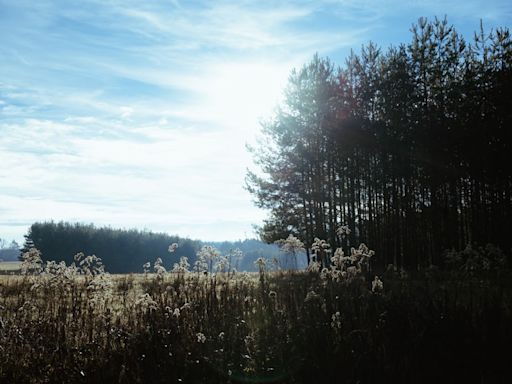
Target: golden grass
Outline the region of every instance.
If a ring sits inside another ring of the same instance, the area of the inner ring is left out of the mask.
[[[4,262],[0,262],[0,273],[5,272],[16,272],[20,270],[21,266],[21,262],[19,261],[2,261]]]

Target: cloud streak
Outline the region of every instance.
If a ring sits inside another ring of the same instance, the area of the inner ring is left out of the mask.
[[[340,63],[349,50],[371,40],[384,45],[408,41],[408,28],[420,15],[438,14],[446,6],[437,1],[404,3],[397,1],[238,1],[90,1],[79,4],[67,1],[0,0],[0,220],[0,237],[21,240],[31,222],[48,219],[92,222],[102,225],[145,228],[212,240],[235,239],[253,235],[251,224],[260,223],[265,214],[253,207],[250,196],[242,188],[245,171],[252,163],[244,145],[254,140],[261,118],[269,116],[280,99],[291,69],[303,65],[315,52],[332,57]],[[470,1],[463,8],[448,2],[446,7],[456,20],[482,15],[490,25],[506,25],[511,8],[508,2]]]

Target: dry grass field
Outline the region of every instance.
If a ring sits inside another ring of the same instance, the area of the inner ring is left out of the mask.
[[[0,383],[11,383],[278,383],[469,382],[489,383],[506,382],[510,377],[507,364],[508,355],[500,352],[507,349],[512,341],[512,290],[510,272],[474,275],[433,270],[413,275],[390,269],[378,279],[369,277],[364,261],[356,267],[335,263],[328,268],[313,267],[301,272],[272,271],[264,260],[259,261],[260,273],[227,273],[189,272],[185,262],[171,273],[159,268],[155,273],[112,276],[103,272],[98,260],[91,257],[83,258],[70,266],[27,258],[22,267],[24,275],[4,276],[0,279]]]
[[[0,274],[5,274],[18,273],[20,270],[21,266],[21,262],[17,261],[3,261],[1,262],[0,263]]]

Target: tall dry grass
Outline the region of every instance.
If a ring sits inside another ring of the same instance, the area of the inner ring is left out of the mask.
[[[492,383],[507,382],[509,355],[505,354],[512,340],[512,290],[510,273],[471,276],[434,270],[412,275],[390,269],[377,280],[369,275],[365,264],[355,269],[339,256],[329,268],[313,267],[301,272],[270,271],[269,261],[259,260],[260,272],[254,274],[227,272],[215,274],[200,270],[188,272],[185,264],[171,272],[156,268],[156,272],[137,275],[111,276],[104,273],[100,259],[78,255],[73,265],[39,263],[35,252],[24,266],[25,275],[0,277],[0,383],[204,383],[277,382],[281,383],[466,382]]]

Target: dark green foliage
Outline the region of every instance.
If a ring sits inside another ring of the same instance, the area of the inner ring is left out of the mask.
[[[371,43],[348,58],[345,66],[337,70],[329,60],[315,56],[311,62],[291,74],[285,100],[275,117],[264,124],[262,145],[253,149],[254,156],[265,177],[250,172],[247,177],[248,190],[253,193],[257,205],[270,211],[270,216],[261,229],[262,239],[272,242],[293,233],[310,247],[315,236],[327,240],[333,248],[341,244],[335,228],[347,223],[352,231],[349,240],[351,244],[368,243],[379,252],[381,267],[391,263],[413,269],[425,268],[432,264],[444,266],[443,250],[462,250],[469,243],[498,245],[509,258],[511,254],[509,220],[512,215],[512,40],[508,29],[499,29],[488,34],[480,31],[471,43],[461,37],[445,20],[428,21],[422,17],[412,28],[412,39],[410,43],[383,50]]]
[[[200,242],[160,233],[132,230],[126,230],[114,229],[106,227],[98,228],[93,225],[80,224],[46,222],[44,223],[34,223],[30,228],[27,236],[27,241],[31,241],[34,247],[41,251],[43,260],[65,261],[68,265],[72,263],[74,255],[81,252],[87,255],[95,255],[101,258],[108,272],[115,273],[143,272],[142,265],[148,261],[152,263],[158,258],[162,259],[166,268],[170,268],[174,263],[178,261],[180,256],[186,256],[191,260],[195,259],[196,252],[200,247]],[[168,247],[173,243],[178,243],[180,248],[174,253],[168,253]]]

